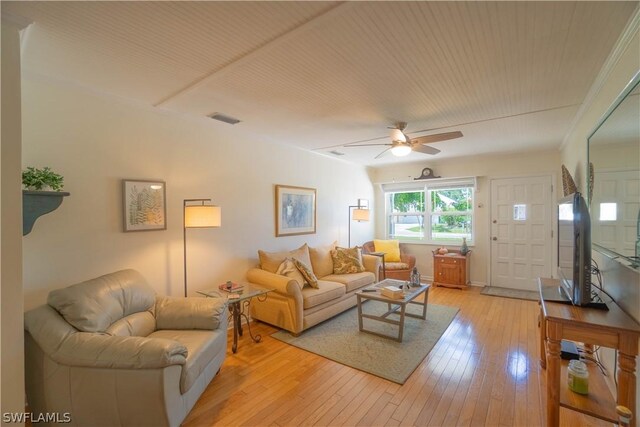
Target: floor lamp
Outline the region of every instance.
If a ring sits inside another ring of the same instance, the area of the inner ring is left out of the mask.
[[[349,206],[348,231],[348,247],[351,247],[350,243],[351,233],[350,228],[351,230],[351,224],[352,220],[360,222],[365,221],[369,221],[369,215],[370,211],[367,207],[362,205],[360,199],[358,201],[358,205],[353,206]],[[353,208],[353,213],[351,212]]]
[[[183,231],[184,253],[184,296],[187,297],[187,228],[216,228],[221,226],[221,208],[212,204],[211,199],[185,199],[183,202]]]

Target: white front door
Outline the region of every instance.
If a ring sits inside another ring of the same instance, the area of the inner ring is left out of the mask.
[[[627,256],[634,256],[637,236],[637,225],[639,220],[640,194],[640,177],[637,171],[612,171],[596,172],[594,178],[594,198],[591,205],[592,242],[597,243],[620,254]]]
[[[490,285],[494,286],[524,290],[537,290],[536,279],[540,277],[552,277],[553,223],[552,176],[533,176],[527,177],[492,179],[491,184],[491,274]]]

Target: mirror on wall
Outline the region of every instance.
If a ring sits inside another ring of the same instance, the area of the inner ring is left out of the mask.
[[[620,257],[633,267],[640,268],[640,92],[640,71],[620,95],[588,139],[589,185],[589,198],[592,234],[592,242],[596,250],[612,252],[614,257]]]

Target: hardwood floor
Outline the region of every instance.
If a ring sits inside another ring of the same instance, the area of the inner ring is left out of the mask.
[[[263,342],[256,344],[246,337],[241,338],[237,354],[232,354],[230,344],[227,358],[219,374],[211,383],[184,422],[183,426],[283,426],[306,425],[331,426],[347,425],[353,426],[537,426],[545,423],[545,371],[540,368],[538,355],[537,302],[480,295],[478,287],[463,291],[440,287],[430,290],[429,303],[459,307],[460,311],[439,342],[402,386],[343,365],[283,343],[270,337],[276,329],[261,323],[253,324],[254,332],[262,334]],[[597,426],[610,424],[562,408],[561,425]]]

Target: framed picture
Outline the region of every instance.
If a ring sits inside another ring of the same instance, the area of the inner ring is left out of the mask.
[[[164,230],[167,228],[166,223],[166,199],[165,182],[161,181],[131,180],[123,180],[123,194],[124,232],[137,231],[143,231]]]
[[[309,234],[316,234],[316,189],[300,187],[280,185],[276,185],[276,237]]]

